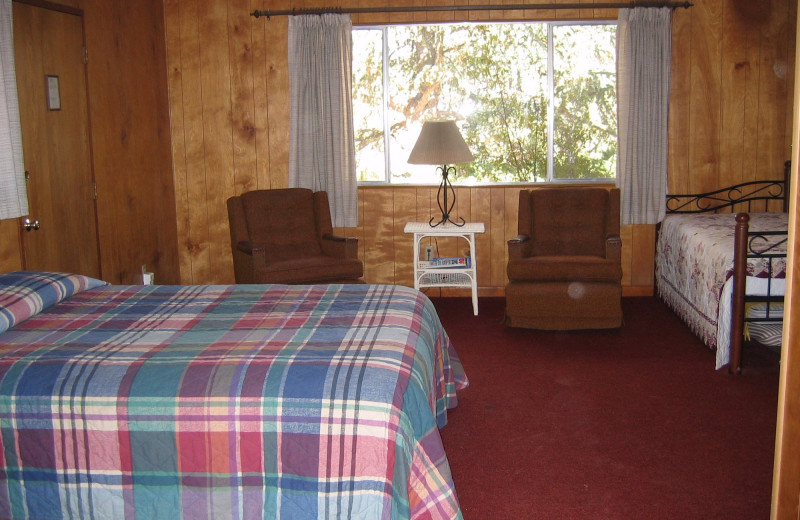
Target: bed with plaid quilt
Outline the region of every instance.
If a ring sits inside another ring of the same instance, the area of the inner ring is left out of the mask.
[[[456,390],[468,385],[463,369],[430,301],[418,291],[400,286],[362,285],[111,286],[49,273],[12,273],[33,288],[34,297],[0,277],[0,321],[5,317],[6,330],[0,329],[0,518],[306,519],[321,518],[385,519],[418,518],[447,519],[462,517],[438,429],[446,424],[448,409],[456,406]],[[37,285],[68,284],[67,290],[38,291]]]

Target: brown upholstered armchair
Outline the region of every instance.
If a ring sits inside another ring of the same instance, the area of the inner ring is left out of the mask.
[[[621,286],[620,194],[617,188],[608,190],[601,187],[548,187],[521,191],[519,197],[518,236],[508,241],[509,258],[507,268],[509,282],[506,288],[506,322],[509,326],[552,330],[616,328],[622,325]]]
[[[331,283],[362,283],[363,265],[357,256],[357,239],[333,236],[327,192],[315,192],[301,188],[282,189],[252,191],[228,199],[227,203],[236,283],[271,283],[294,284]]]

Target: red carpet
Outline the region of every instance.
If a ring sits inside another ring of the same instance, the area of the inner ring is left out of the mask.
[[[775,356],[747,357],[745,375],[736,377],[714,369],[714,355],[656,298],[624,298],[625,325],[619,331],[545,332],[506,328],[502,323],[504,299],[480,298],[480,316],[474,317],[469,299],[439,298],[433,300],[470,379],[470,387],[459,393],[459,406],[449,413],[449,422],[441,432],[466,520],[511,519],[765,519],[769,517],[777,398],[778,377]]]

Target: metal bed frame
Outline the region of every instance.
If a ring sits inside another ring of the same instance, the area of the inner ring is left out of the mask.
[[[788,232],[784,230],[766,231],[758,232],[749,230],[749,213],[753,211],[768,211],[775,206],[775,201],[782,201],[782,211],[788,211],[791,164],[787,160],[784,165],[784,178],[779,180],[752,181],[700,194],[666,195],[666,213],[696,213],[737,211],[735,229],[731,337],[731,353],[729,367],[729,373],[741,374],[741,357],[745,322],[778,322],[783,320],[772,307],[783,302],[783,296],[772,295],[771,281],[767,282],[767,296],[751,296],[745,294],[746,284],[747,264],[749,259],[758,258],[765,258],[771,276],[774,263],[778,258],[786,258],[786,252],[775,253],[775,247],[788,241]],[[767,304],[766,318],[746,318],[745,313],[745,303],[760,302]],[[768,244],[769,237],[786,236],[773,245]]]

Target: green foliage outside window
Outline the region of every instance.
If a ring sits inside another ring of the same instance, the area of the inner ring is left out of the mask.
[[[366,181],[386,181],[386,168],[390,170],[389,182],[438,182],[433,168],[409,165],[406,161],[424,120],[435,118],[455,118],[476,160],[458,166],[455,182],[474,183],[511,182],[537,182],[550,180],[614,178],[616,166],[615,26],[611,24],[497,23],[387,26],[354,31],[353,103],[359,180]]]

